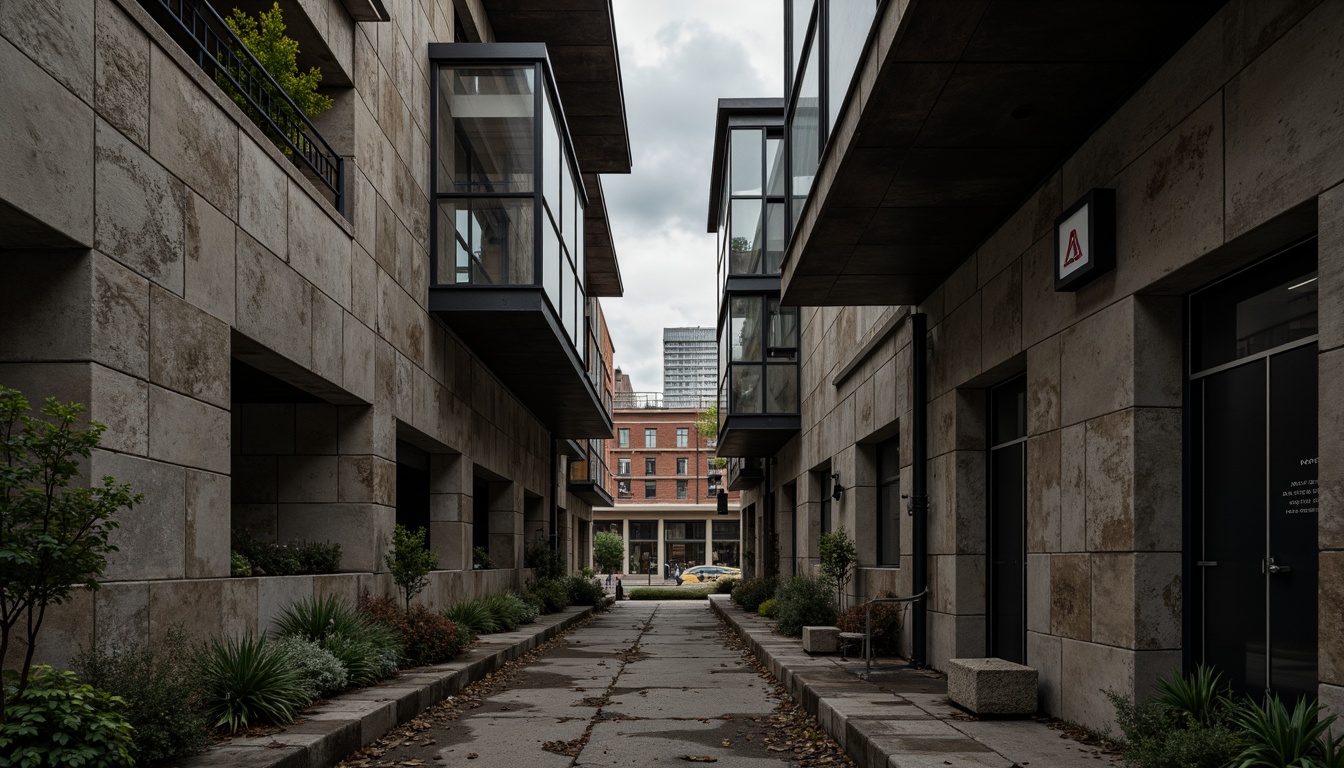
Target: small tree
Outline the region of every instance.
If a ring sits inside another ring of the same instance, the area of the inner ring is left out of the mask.
[[[837,590],[837,605],[841,611],[845,608],[843,588],[851,579],[856,559],[856,549],[853,541],[851,541],[842,525],[830,533],[822,534],[819,541],[820,566],[823,575],[834,584]]]
[[[397,586],[403,591],[408,612],[411,600],[429,584],[429,573],[437,563],[437,555],[429,550],[426,543],[427,531],[422,526],[413,532],[398,524],[394,529],[392,551],[385,554],[385,561]]]
[[[712,405],[698,414],[696,424],[697,432],[702,437],[708,440],[713,440],[717,438],[719,430],[717,406]]]
[[[597,532],[595,536],[593,555],[594,561],[603,573],[612,574],[621,566],[624,558],[624,542],[622,537],[616,533],[606,532]]]
[[[255,19],[236,7],[225,20],[228,25],[276,82],[285,91],[304,114],[313,117],[331,108],[333,103],[331,98],[316,91],[323,78],[321,72],[315,65],[306,72],[299,71],[297,63],[299,48],[297,41],[285,34],[286,27],[279,2],[275,2],[269,11],[260,11]],[[233,97],[244,110],[249,109],[246,101],[239,93]]]
[[[138,504],[142,497],[131,493],[130,487],[105,476],[100,487],[67,487],[80,476],[80,461],[89,459],[105,428],[92,422],[87,430],[74,427],[85,407],[73,403],[64,405],[49,397],[40,411],[45,418],[30,417],[30,404],[19,391],[0,385],[0,659],[8,653],[17,623],[24,620],[27,646],[14,695],[20,698],[27,687],[37,641],[48,606],[66,603],[76,589],[97,591],[108,553],[118,549],[108,541],[117,524],[113,516]],[[0,723],[5,721],[7,699],[0,686]]]

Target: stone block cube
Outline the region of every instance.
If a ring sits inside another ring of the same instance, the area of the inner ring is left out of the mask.
[[[1031,715],[1037,712],[1038,671],[1030,667],[996,658],[959,658],[946,661],[948,697],[956,704],[976,714],[1011,715]]]
[[[804,652],[813,653],[835,653],[838,649],[840,631],[838,627],[832,626],[804,626],[802,635]]]

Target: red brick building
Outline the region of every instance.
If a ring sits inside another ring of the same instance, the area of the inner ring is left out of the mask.
[[[662,576],[675,564],[683,568],[709,563],[740,567],[741,535],[736,491],[728,494],[728,514],[718,514],[717,499],[726,471],[717,467],[714,440],[702,437],[695,426],[700,412],[693,408],[663,408],[660,394],[621,391],[619,372],[614,417],[617,439],[608,441],[607,464],[616,481],[615,507],[595,511],[594,530],[619,532],[626,541],[626,573]]]

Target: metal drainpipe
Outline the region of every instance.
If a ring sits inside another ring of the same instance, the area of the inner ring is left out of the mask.
[[[559,547],[558,516],[558,456],[557,439],[552,436],[550,448],[550,471],[551,503],[549,513],[550,547],[553,552],[558,551]]]
[[[926,315],[922,313],[912,314],[912,484],[909,502],[909,511],[912,518],[912,536],[913,540],[912,565],[913,594],[924,594],[928,587],[927,558],[927,519],[929,504],[927,485],[927,368]],[[927,595],[911,605],[912,631],[911,664],[917,667],[927,666]]]

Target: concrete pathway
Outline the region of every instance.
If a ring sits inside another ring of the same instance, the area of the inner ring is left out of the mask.
[[[743,768],[773,768],[791,764],[770,753],[759,737],[747,742],[755,717],[765,721],[776,705],[763,678],[742,660],[742,655],[723,646],[718,623],[704,602],[622,603],[564,638],[562,645],[526,667],[508,687],[468,713],[438,737],[438,755],[452,765],[468,759],[473,768],[563,768],[572,765],[682,765],[692,761],[711,761]],[[570,755],[554,752],[565,745]]]
[[[566,768],[570,766],[681,766],[705,761],[735,768],[776,768],[793,764],[792,753],[772,752],[765,739],[767,724],[778,702],[768,682],[736,651],[725,646],[718,621],[704,601],[623,602],[562,639],[561,644],[519,670],[504,688],[480,700],[451,722],[437,724],[381,755],[378,765],[463,765],[472,768]]]

